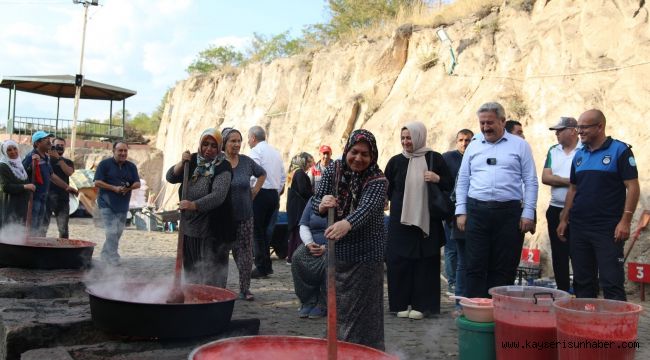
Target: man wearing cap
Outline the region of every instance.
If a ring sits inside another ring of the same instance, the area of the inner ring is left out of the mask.
[[[557,232],[560,239],[566,240],[569,235],[569,246],[574,275],[574,285],[575,295],[579,298],[597,298],[600,286],[603,291],[603,298],[626,301],[624,263],[624,241],[629,237],[632,217],[637,205],[640,193],[636,161],[629,145],[605,135],[606,119],[601,110],[593,109],[585,112],[579,117],[577,127],[583,147],[576,152],[572,162],[569,187]],[[570,233],[566,232],[570,223]]]
[[[30,232],[31,236],[41,237],[45,237],[48,229],[45,225],[45,220],[47,208],[47,200],[51,182],[62,189],[69,193],[76,193],[76,190],[72,188],[56,175],[53,171],[48,154],[52,149],[51,139],[55,135],[42,131],[37,131],[32,136],[33,150],[27,154],[23,160],[23,165],[28,174],[32,178],[36,188],[33,198],[32,213],[32,220]],[[32,163],[38,162],[38,167],[33,169]]]
[[[564,207],[566,195],[570,184],[571,163],[578,147],[577,121],[571,117],[561,117],[558,123],[549,129],[555,132],[558,143],[550,147],[548,151],[542,175],[542,183],[551,186],[551,200],[546,213],[551,249],[553,270],[558,289],[568,292],[570,288],[569,243],[560,240],[556,232],[560,219],[560,214]]]
[[[320,160],[316,163],[309,169],[308,173],[314,193],[317,189],[321,179],[322,173],[325,169],[332,161],[331,159],[332,155],[332,149],[327,145],[322,145],[319,149],[320,156],[321,156]]]
[[[101,259],[111,266],[120,266],[120,257],[118,253],[119,242],[125,225],[132,190],[140,188],[140,180],[136,165],[132,162],[127,160],[128,154],[128,145],[123,141],[113,142],[113,156],[103,160],[98,164],[95,174],[94,181],[95,186],[99,188],[97,202],[105,229],[106,240],[101,251]]]
[[[466,241],[466,286],[465,297],[487,297],[489,288],[496,286],[510,285],[514,282],[523,244],[524,234],[534,230],[534,216],[537,199],[538,184],[533,156],[529,144],[521,138],[505,131],[505,111],[499,103],[491,102],[481,105],[477,112],[480,128],[483,135],[470,143],[462,159],[456,186],[456,210],[458,230],[465,231]]]

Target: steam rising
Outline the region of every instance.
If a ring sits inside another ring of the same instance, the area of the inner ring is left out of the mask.
[[[0,230],[0,242],[8,244],[17,245],[25,245],[27,242],[27,232],[25,226],[21,224],[13,223],[5,225]]]

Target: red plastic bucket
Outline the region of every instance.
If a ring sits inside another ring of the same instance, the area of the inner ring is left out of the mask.
[[[489,289],[489,293],[493,299],[495,326],[495,347],[498,360],[550,360],[557,359],[557,349],[554,345],[556,341],[556,322],[552,305],[554,301],[563,298],[568,298],[570,294],[560,290],[531,286],[502,286]]]
[[[327,340],[304,337],[280,336],[249,336],[219,340],[203,345],[192,351],[188,358],[192,360],[215,360],[219,359],[238,360],[295,360],[318,359],[327,359]],[[339,341],[338,346],[338,359],[353,360],[399,360],[397,356],[390,355],[370,347]]]
[[[557,335],[559,359],[582,359],[595,360],[599,359],[618,360],[633,360],[638,343],[638,322],[642,307],[636,304],[614,300],[582,298],[584,299],[565,299],[559,300],[553,304],[557,321]]]

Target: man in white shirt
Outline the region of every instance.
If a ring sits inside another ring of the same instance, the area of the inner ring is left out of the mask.
[[[279,197],[285,186],[286,174],[281,155],[278,150],[266,143],[266,134],[263,128],[259,126],[252,126],[248,132],[248,143],[251,148],[249,156],[266,171],[266,179],[260,191],[255,195],[253,200],[254,222],[254,258],[255,268],[251,274],[251,278],[263,278],[273,273],[272,265],[270,257],[270,248],[271,236],[267,231],[275,212],[279,207]]]
[[[564,207],[566,195],[570,184],[571,163],[578,148],[577,120],[571,117],[561,117],[559,122],[548,130],[555,131],[558,143],[552,146],[548,151],[542,175],[542,183],[551,186],[551,200],[546,215],[551,246],[553,270],[558,289],[569,292],[570,287],[570,265],[569,242],[560,241],[556,231],[560,220],[560,214]]]

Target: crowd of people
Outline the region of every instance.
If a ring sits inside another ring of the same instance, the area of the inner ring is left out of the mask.
[[[239,298],[254,301],[250,288],[251,278],[264,279],[273,273],[270,245],[282,194],[287,186],[288,256],[296,294],[300,302],[299,318],[320,318],[327,314],[327,241],[335,241],[338,339],[384,349],[383,302],[384,264],[387,278],[389,313],[415,321],[440,312],[440,258],[443,245],[448,293],[468,297],[488,297],[488,289],[514,283],[526,232],[536,232],[538,186],[537,167],[520,122],[505,119],[505,110],[498,102],[483,103],[476,113],[480,133],[461,128],[456,134],[455,149],[441,154],[427,146],[427,128],[423,122],[408,122],[396,135],[403,150],[389,159],[383,171],[378,164],[379,150],[373,134],[363,129],[351,131],[340,158],[334,160],[331,146],[321,145],[319,162],[306,151],[293,156],[287,173],[280,152],[266,141],[266,131],[257,125],[247,130],[248,156],[240,153],[244,135],[236,128],[206,129],[199,138],[197,151],[180,153],[180,161],[168,169],[165,180],[186,187],[186,198],[179,198],[184,239],[183,258],[185,277],[188,282],[226,287],[228,258],[231,249],[239,272]],[[624,289],[623,248],[639,198],[638,170],[630,146],[606,135],[606,117],[601,111],[592,108],[576,118],[564,117],[548,129],[555,132],[558,142],[549,148],[542,172],[542,183],[550,186],[551,202],[546,212],[554,273],[559,290],[573,289],[577,297],[597,297],[601,288],[605,299],[627,300]],[[28,196],[33,193],[32,232],[42,236],[52,214],[56,216],[61,238],[67,236],[67,219],[61,198],[74,190],[66,183],[75,166],[63,156],[63,138],[51,142],[51,135],[38,131],[32,138],[34,149],[21,163],[17,144],[9,140],[2,143],[0,160],[1,224],[24,221]],[[127,160],[128,144],[116,141],[112,157],[99,163],[94,182],[99,189],[98,204],[106,229],[106,241],[100,257],[110,265],[119,265],[118,247],[131,192],[141,185],[136,166]],[[443,197],[456,209],[444,216],[431,204],[434,196]],[[187,183],[183,183],[185,164],[189,164]],[[327,213],[333,208],[334,221],[328,224]]]

